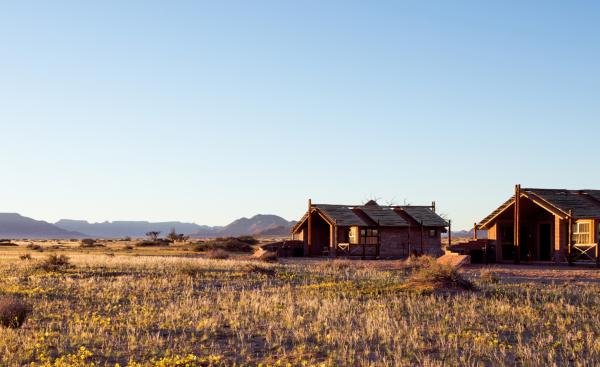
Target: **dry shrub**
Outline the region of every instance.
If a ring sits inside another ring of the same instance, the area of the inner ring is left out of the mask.
[[[203,274],[205,271],[200,267],[196,265],[192,264],[182,264],[176,268],[179,273],[187,275],[192,277],[195,276]]]
[[[497,272],[489,268],[484,268],[480,270],[479,278],[481,283],[486,284],[496,284],[500,282],[500,278]]]
[[[241,237],[237,237],[217,238],[216,239],[200,243],[197,243],[194,247],[194,251],[201,252],[219,249],[224,250],[231,252],[237,252],[250,253],[254,251],[253,247],[258,241],[252,237],[246,236]]]
[[[144,240],[139,242],[134,246],[141,247],[155,247],[170,246],[172,242],[173,241],[166,239],[158,239],[154,240]]]
[[[125,250],[133,250],[134,248],[134,247],[130,245],[126,245],[122,248]]]
[[[88,248],[93,247],[105,247],[103,244],[99,243],[94,239],[88,238],[84,239],[83,238],[80,242],[80,247]]]
[[[221,249],[215,249],[207,252],[206,257],[210,259],[218,259],[222,260],[227,259],[230,257],[229,253]]]
[[[24,322],[27,317],[31,312],[31,308],[26,304],[20,301],[15,298],[6,296],[0,296],[0,326],[12,328],[19,328]]]
[[[273,263],[278,261],[278,258],[277,253],[270,251],[264,251],[259,257],[260,260],[266,262]]]
[[[254,264],[251,264],[247,266],[247,270],[249,273],[253,273],[265,275],[271,277],[271,276],[275,276],[276,272],[276,270],[272,268],[267,267]]]
[[[419,256],[411,255],[403,262],[403,266],[408,270],[417,270],[421,268],[431,266],[431,264],[436,263],[436,259],[430,256],[425,255],[423,256]]]
[[[33,257],[29,254],[24,254],[19,256],[20,259],[25,261],[26,260],[31,260],[32,258]]]
[[[64,255],[60,255],[52,254],[47,257],[43,262],[38,265],[38,268],[47,271],[63,271],[68,269],[74,267],[70,262],[69,256]]]
[[[31,243],[26,246],[29,249],[36,251],[43,252],[43,247],[40,245],[35,244]]]
[[[14,247],[19,246],[11,241],[12,240],[6,239],[0,239],[0,247]]]
[[[460,273],[458,268],[450,265],[438,263],[434,261],[431,261],[426,264],[414,270],[405,284],[406,289],[427,293],[441,291],[471,291],[476,289],[473,283],[467,279]]]

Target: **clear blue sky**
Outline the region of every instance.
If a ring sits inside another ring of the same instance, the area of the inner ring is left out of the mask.
[[[310,196],[315,202],[358,203],[373,197],[421,205],[436,200],[441,211],[452,217],[456,228],[467,228],[510,196],[514,184],[541,187],[600,188],[600,172],[597,168],[600,143],[600,6],[595,1],[436,1],[238,1],[15,1],[0,4],[0,102],[1,172],[0,209],[50,221],[67,218],[97,221],[122,219],[179,220],[215,225],[258,213],[275,213],[294,220],[300,217]]]

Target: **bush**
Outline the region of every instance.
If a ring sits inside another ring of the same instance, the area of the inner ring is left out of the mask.
[[[158,239],[154,240],[144,240],[139,242],[134,246],[141,247],[150,247],[169,246],[172,242],[172,241],[165,239]]]
[[[11,247],[13,247],[18,246],[18,245],[14,243],[9,239],[0,239],[0,246]]]
[[[39,268],[46,271],[63,271],[73,267],[68,256],[62,255],[58,255],[52,254],[47,257],[38,267]]]
[[[484,268],[480,270],[480,276],[479,278],[481,283],[486,284],[496,284],[500,282],[500,278],[498,274],[494,271],[488,268]]]
[[[122,248],[125,250],[133,250],[134,248],[134,247],[130,245],[126,245]]]
[[[22,254],[24,255],[20,255],[19,258],[22,260],[31,260],[32,258],[30,254]]]
[[[270,251],[264,251],[259,257],[260,260],[266,262],[277,262],[278,260],[278,258],[277,253]]]
[[[467,279],[463,277],[458,268],[453,266],[439,263],[432,261],[415,270],[409,277],[405,287],[411,290],[428,293],[438,291],[453,291],[474,290],[476,289],[473,283]]]
[[[40,245],[35,244],[31,243],[26,246],[29,249],[36,251],[43,252],[43,247]]]
[[[31,312],[31,308],[26,304],[20,301],[15,298],[6,296],[0,296],[0,326],[12,328],[19,328],[24,322],[27,317]]]
[[[251,236],[241,236],[236,238],[242,242],[244,242],[250,245],[255,245],[259,243],[259,241],[253,237]]]
[[[199,243],[194,246],[194,251],[201,252],[219,249],[231,252],[235,252],[252,253],[254,250],[253,246],[248,242],[252,242],[247,238],[241,238],[244,240],[240,240],[240,238],[232,237],[226,238],[218,238],[207,242]]]
[[[253,273],[255,273],[268,276],[270,277],[275,276],[276,272],[276,270],[275,269],[257,265],[251,264],[253,265],[248,265],[247,268],[248,272]]]
[[[225,251],[221,249],[213,249],[215,250],[211,250],[207,253],[206,257],[210,259],[221,259],[221,260],[230,258],[229,257],[229,254]]]
[[[80,246],[83,247],[95,247],[96,245],[96,241],[95,239],[87,238],[86,239],[82,239],[80,242]]]

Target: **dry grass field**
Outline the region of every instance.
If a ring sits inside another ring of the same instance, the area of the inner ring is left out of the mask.
[[[546,366],[560,365],[591,366],[600,364],[600,290],[596,271],[562,268],[552,270],[530,267],[465,268],[460,275],[473,282],[476,288],[471,290],[435,290],[416,281],[410,274],[426,266],[426,262],[308,261],[297,260],[268,264],[241,255],[222,260],[208,259],[184,246],[165,248],[132,248],[124,242],[104,243],[105,247],[82,248],[76,243],[44,242],[38,251],[25,247],[29,242],[18,242],[18,246],[0,247],[0,295],[13,297],[31,306],[31,313],[21,328],[0,327],[0,366],[414,366],[490,366],[499,365]],[[52,254],[65,254],[71,265],[40,266]]]

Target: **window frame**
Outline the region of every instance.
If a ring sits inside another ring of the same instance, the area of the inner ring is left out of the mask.
[[[576,245],[589,245],[594,243],[593,240],[592,221],[584,220],[586,221],[578,221],[573,224],[572,234],[573,238],[573,243]],[[583,229],[580,227],[584,227]]]

